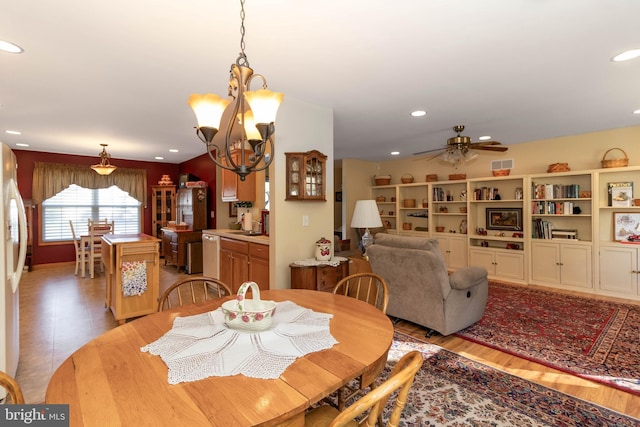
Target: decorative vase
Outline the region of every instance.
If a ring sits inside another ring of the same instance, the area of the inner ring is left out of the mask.
[[[321,261],[329,261],[332,256],[332,242],[326,238],[322,237],[320,240],[316,241],[316,247],[315,256],[316,260]]]

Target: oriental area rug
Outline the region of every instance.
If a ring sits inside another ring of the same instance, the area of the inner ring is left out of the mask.
[[[623,304],[490,281],[489,294],[485,313],[479,322],[455,334],[460,337],[570,374],[612,386],[633,394],[640,395],[640,305]]]
[[[399,425],[403,427],[424,426],[448,426],[452,427],[471,426],[594,426],[638,426],[639,420],[530,382],[499,370],[463,357],[442,348],[396,331],[386,366],[378,382],[386,380],[396,362],[406,353],[417,349],[423,354],[424,362],[413,383]],[[386,422],[395,401],[393,394],[384,411],[383,421]]]

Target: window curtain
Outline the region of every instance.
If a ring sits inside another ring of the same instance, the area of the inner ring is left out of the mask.
[[[51,197],[73,184],[86,188],[93,189],[107,188],[114,185],[126,192],[132,197],[141,202],[142,206],[146,206],[147,201],[146,194],[147,187],[146,170],[140,169],[118,168],[109,175],[104,176],[98,174],[86,165],[63,164],[40,162],[35,162],[33,174],[32,189],[32,198],[35,205]]]

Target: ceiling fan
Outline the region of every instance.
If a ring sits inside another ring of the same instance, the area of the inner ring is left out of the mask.
[[[420,155],[433,152],[440,152],[427,159],[428,161],[441,155],[443,160],[452,163],[456,166],[461,162],[471,160],[478,155],[469,151],[472,150],[479,150],[500,152],[504,152],[509,149],[497,141],[487,141],[472,143],[470,137],[461,135],[465,128],[465,125],[457,125],[452,128],[458,135],[447,139],[447,143],[445,147],[414,153],[414,155]]]

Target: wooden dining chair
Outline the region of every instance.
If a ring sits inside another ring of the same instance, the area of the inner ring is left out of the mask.
[[[202,276],[195,276],[178,280],[169,287],[162,295],[159,299],[158,308],[158,312],[177,306],[181,307],[187,305],[213,299],[221,298],[232,294],[230,288],[224,283],[217,279],[209,278]]]
[[[95,263],[100,263],[101,271],[104,272],[104,266],[102,262],[101,243],[101,236],[105,234],[112,234],[114,231],[114,222],[106,219],[102,220],[96,220],[88,219],[88,230],[90,238],[89,249],[89,265],[90,277],[94,279],[95,267]]]
[[[386,314],[388,302],[388,287],[385,279],[378,275],[370,272],[358,273],[347,276],[338,282],[333,291],[334,294],[339,294],[353,297],[366,302],[374,306]]]
[[[370,272],[351,274],[340,280],[334,289],[333,293],[352,297],[366,302],[374,306],[386,314],[388,302],[388,287],[386,281],[379,275]],[[358,380],[359,386],[357,389],[348,385],[343,386],[338,392],[338,403],[337,408],[341,411],[345,408],[346,402],[356,394],[362,394],[367,387],[376,388],[375,380],[369,383],[364,383],[362,375]]]
[[[2,403],[7,404],[7,403],[14,404],[25,404],[24,396],[19,385],[14,378],[4,372],[0,371],[0,386],[5,389],[7,394]]]
[[[90,248],[86,247],[84,253],[84,260],[82,259],[83,255],[82,246],[82,241],[77,237],[72,220],[69,220],[69,223],[72,235],[74,245],[76,262],[75,269],[75,275],[78,275],[79,270],[82,265],[86,264],[89,258],[89,249]],[[81,273],[84,274],[84,272]]]
[[[389,378],[375,389],[362,397],[347,408],[341,411],[329,405],[324,405],[310,410],[305,417],[305,427],[316,427],[329,426],[333,427],[344,426],[361,426],[374,427],[379,420],[381,425],[381,415],[391,394],[398,389],[398,394],[386,425],[388,427],[397,427],[403,410],[406,404],[408,394],[416,374],[423,363],[423,355],[418,351],[413,351],[404,355],[396,364],[391,373]],[[365,418],[358,423],[353,419],[369,411]]]

